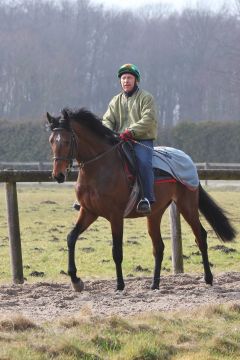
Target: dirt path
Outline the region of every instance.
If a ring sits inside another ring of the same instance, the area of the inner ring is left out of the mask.
[[[85,290],[81,293],[75,293],[72,289],[70,284],[60,283],[39,282],[34,284],[12,285],[0,285],[0,316],[19,313],[36,322],[40,322],[66,316],[83,315],[96,315],[101,316],[120,315],[124,316],[141,312],[156,311],[165,311],[174,310],[182,308],[192,308],[201,305],[231,302],[240,303],[240,272],[221,273],[215,277],[213,286],[207,286],[204,282],[201,276],[191,275],[187,274],[164,276],[162,277],[161,290],[150,291],[151,278],[134,278],[126,280],[126,289],[122,292],[115,292],[115,281],[112,280],[90,281],[85,282]]]

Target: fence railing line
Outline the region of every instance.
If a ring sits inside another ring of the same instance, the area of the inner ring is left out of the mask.
[[[204,162],[202,163],[196,163],[194,164],[198,167],[197,168],[205,167],[203,168],[212,168],[216,167],[225,168],[233,167],[234,168],[239,167],[240,169],[240,163],[226,163],[210,162]]]
[[[36,169],[41,170],[51,170],[52,166],[52,162],[44,161],[38,161],[22,162],[14,161],[10,162],[6,162],[0,161],[0,170],[8,169],[10,170],[14,169],[16,170],[21,168],[27,170],[32,170]],[[195,165],[196,165],[198,169],[212,169],[216,168],[227,169],[231,168],[235,169],[236,168],[240,168],[240,163],[234,162],[229,163],[207,162],[196,162]]]
[[[3,183],[10,182],[53,182],[52,176],[52,172],[49,170],[0,170],[0,182],[5,182]],[[199,169],[198,172],[199,178],[202,180],[240,180],[240,169]],[[67,177],[67,181],[75,181],[77,177],[78,171],[74,170],[69,173]]]

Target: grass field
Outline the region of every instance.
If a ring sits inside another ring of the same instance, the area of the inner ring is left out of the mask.
[[[211,305],[186,312],[173,312],[150,314],[145,314],[128,318],[111,317],[106,319],[98,318],[70,317],[56,321],[38,325],[31,321],[20,316],[15,316],[5,319],[0,317],[0,359],[5,360],[45,360],[49,359],[66,360],[191,360],[238,360],[240,352],[240,304],[229,304],[227,305]]]
[[[18,194],[19,214],[24,270],[24,276],[28,282],[36,281],[36,276],[41,276],[43,280],[53,279],[57,281],[69,281],[66,275],[67,267],[67,255],[66,236],[74,224],[77,214],[72,208],[74,197],[73,185],[53,185],[39,184],[33,185],[17,184]],[[109,223],[100,217],[79,239],[76,248],[76,262],[79,274],[83,279],[98,278],[115,278],[115,267],[112,260],[111,249],[111,235]],[[142,218],[137,220],[126,219],[124,231],[124,254],[123,269],[125,276],[132,276],[151,275],[153,267],[152,245],[146,230],[146,220]],[[235,242],[226,244],[221,243],[206,222],[202,219],[203,224],[208,232],[209,258],[213,266],[213,272],[232,271],[240,271],[240,239],[238,234]],[[0,250],[1,254],[0,273],[0,283],[6,283],[11,281],[11,274],[5,194],[5,188],[1,183],[0,190]],[[207,189],[210,195],[227,211],[228,215],[238,232],[240,231],[240,193],[239,188],[232,189],[220,188],[216,189]],[[190,228],[182,218],[182,230],[184,261],[184,272],[202,273],[201,259]],[[169,214],[166,210],[161,226],[162,234],[166,248],[163,263],[163,274],[172,273]]]

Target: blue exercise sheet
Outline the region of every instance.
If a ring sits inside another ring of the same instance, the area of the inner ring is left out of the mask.
[[[190,157],[185,153],[181,150],[175,148],[162,146],[157,146],[159,147],[154,147],[153,160],[153,167],[161,169],[167,172],[173,176],[176,180],[180,182],[186,186],[191,190],[196,190],[199,185],[199,179],[197,170],[196,166]]]

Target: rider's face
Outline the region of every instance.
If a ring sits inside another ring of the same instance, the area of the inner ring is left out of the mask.
[[[131,92],[133,90],[136,80],[135,76],[131,74],[127,73],[121,76],[120,80],[122,88],[125,92]]]

